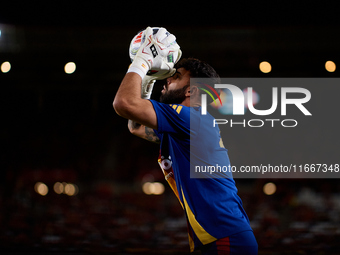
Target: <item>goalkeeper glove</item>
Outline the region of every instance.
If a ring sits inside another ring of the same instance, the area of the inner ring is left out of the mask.
[[[153,87],[156,80],[155,79],[155,78],[148,75],[147,75],[143,78],[142,83],[142,85],[141,98],[146,99],[150,99],[151,97]]]
[[[150,69],[151,71],[150,75],[158,79],[163,79],[168,77],[172,75],[175,71],[174,67],[175,63],[180,59],[181,53],[179,46],[175,41],[176,37],[168,32],[165,28],[160,28],[154,36],[152,28],[148,27],[144,32],[143,37],[144,41],[138,51],[132,63],[129,68],[128,72],[135,72],[140,75],[143,79]],[[176,59],[174,60],[174,54]]]

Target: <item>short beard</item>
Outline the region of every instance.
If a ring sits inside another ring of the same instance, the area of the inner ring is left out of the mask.
[[[160,97],[160,101],[161,103],[170,104],[181,104],[186,98],[186,94],[185,96],[186,89],[191,85],[186,85],[182,88],[173,90],[166,90]]]

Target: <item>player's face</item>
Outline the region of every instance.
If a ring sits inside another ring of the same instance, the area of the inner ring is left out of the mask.
[[[161,91],[161,95],[160,100],[162,103],[171,104],[180,104],[186,99],[187,91],[190,85],[190,71],[187,70],[183,68],[179,68],[174,75],[166,80],[166,84],[163,86],[163,90]]]

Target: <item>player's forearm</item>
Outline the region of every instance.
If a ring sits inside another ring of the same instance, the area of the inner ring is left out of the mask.
[[[138,100],[143,100],[141,97],[141,83],[142,79],[141,78],[138,74],[132,72],[126,74],[116,94],[115,98],[113,102],[113,106],[117,114],[123,117],[128,118],[130,118],[128,114],[131,108],[132,109],[138,102]]]
[[[143,129],[143,125],[140,124],[132,120],[128,120],[128,128],[131,133],[139,132],[138,131],[138,130],[142,130]]]
[[[134,121],[130,120],[128,122],[128,128],[131,133],[136,136],[155,143],[160,143],[160,140],[153,130],[152,128],[149,128]]]
[[[154,109],[152,103],[148,100],[141,98],[141,84],[142,80],[140,76],[136,73],[131,72],[126,74],[118,90],[113,103],[113,106],[117,114],[124,118],[129,119],[153,129],[157,129],[157,117]]]

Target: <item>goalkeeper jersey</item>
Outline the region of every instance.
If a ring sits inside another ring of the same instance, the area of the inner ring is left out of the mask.
[[[251,230],[248,218],[242,206],[242,202],[237,193],[237,189],[231,173],[222,173],[216,178],[212,178],[208,172],[206,178],[192,178],[190,175],[190,169],[194,170],[196,166],[226,166],[230,165],[228,154],[222,143],[218,126],[213,127],[213,118],[209,113],[202,116],[200,107],[188,107],[181,105],[160,103],[150,99],[156,112],[158,126],[155,132],[161,141],[158,161],[167,181],[177,197],[185,212],[188,223],[189,237],[189,242],[191,251],[198,247],[228,236],[244,231]]]

